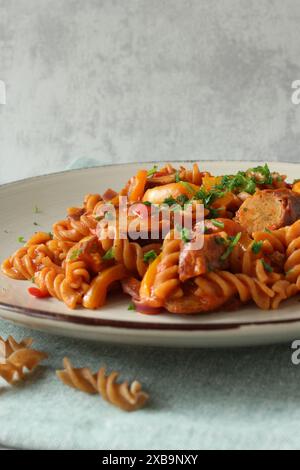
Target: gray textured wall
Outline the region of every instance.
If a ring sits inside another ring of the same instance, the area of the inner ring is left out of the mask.
[[[0,182],[77,166],[85,159],[87,164],[133,160],[210,159],[270,159],[299,160],[300,126],[300,108],[291,103],[291,83],[300,77],[300,0],[0,0],[0,78],[7,83],[7,105],[0,105]]]

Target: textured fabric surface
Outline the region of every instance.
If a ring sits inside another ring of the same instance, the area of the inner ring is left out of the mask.
[[[24,448],[75,449],[156,449],[267,448],[300,448],[299,424],[300,420],[300,368],[292,365],[289,345],[249,349],[205,350],[161,349],[104,345],[51,336],[17,327],[0,320],[0,333],[4,336],[12,334],[17,338],[33,335],[36,347],[49,352],[49,360],[41,367],[23,384],[14,388],[4,386],[0,388],[0,443],[10,447]],[[152,397],[148,407],[135,413],[125,413],[109,405],[96,396],[90,396],[64,386],[56,379],[55,370],[61,366],[62,358],[68,355],[78,367],[86,365],[96,369],[104,363],[110,368],[122,371],[122,377],[130,379],[139,378]]]

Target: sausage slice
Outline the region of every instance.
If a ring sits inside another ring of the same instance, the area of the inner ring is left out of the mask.
[[[179,263],[179,276],[182,283],[189,279],[206,273],[212,271],[226,269],[228,266],[228,260],[222,260],[222,256],[225,252],[227,248],[226,244],[221,242],[227,240],[227,235],[224,231],[219,233],[204,235],[204,244],[201,250],[192,249],[192,243],[187,243],[185,244],[180,254]]]
[[[300,195],[289,189],[268,190],[259,191],[252,196],[245,200],[236,215],[236,221],[250,234],[257,231],[262,231],[266,229],[275,230],[292,224],[300,218]]]

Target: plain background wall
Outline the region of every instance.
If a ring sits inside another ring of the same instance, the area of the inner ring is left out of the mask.
[[[191,159],[269,159],[299,161],[300,127],[300,107],[291,103],[291,83],[300,77],[300,0],[0,0],[0,78],[7,84],[7,105],[0,105],[0,183],[32,175],[71,168],[84,164],[89,165],[112,162]]]

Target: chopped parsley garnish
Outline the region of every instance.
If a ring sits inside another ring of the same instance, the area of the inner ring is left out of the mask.
[[[35,226],[39,226],[40,225],[36,222],[33,222],[34,227]]]
[[[153,204],[149,201],[145,201],[142,203],[146,206],[150,206]]]
[[[19,243],[25,243],[26,241],[23,236],[19,236],[17,240],[18,240]]]
[[[294,272],[294,268],[290,268],[292,269],[289,269],[286,273],[287,276],[293,273]]]
[[[240,231],[235,237],[231,237],[231,240],[229,245],[226,251],[221,257],[221,261],[226,261],[233,251],[236,245],[237,245],[241,238],[242,234]]]
[[[249,169],[246,173],[252,176],[258,184],[271,185],[272,185],[273,181],[273,178],[269,168],[267,164],[263,165],[265,166],[258,166],[254,168]]]
[[[180,178],[179,173],[180,172],[176,171],[175,176],[175,182],[177,183],[181,182]]]
[[[144,262],[149,263],[149,264],[156,259],[157,255],[155,251],[153,250],[151,250],[145,253],[143,258],[144,260]]]
[[[224,229],[225,226],[224,223],[214,219],[211,219],[212,224],[216,227]]]
[[[273,271],[273,268],[263,259],[261,261],[265,270],[270,273],[274,272]]]
[[[173,197],[170,197],[166,198],[163,202],[163,204],[165,204],[169,206],[176,205],[176,201]]]
[[[244,172],[240,171],[235,175],[224,175],[220,184],[215,187],[220,190],[224,190],[235,193],[236,192],[246,192],[250,194],[254,194],[256,187],[256,182],[252,178],[247,176]]]
[[[193,195],[197,194],[196,193],[195,189],[192,187],[190,183],[184,181],[180,181],[180,182],[189,192],[190,193]]]
[[[158,166],[156,165],[154,165],[152,169],[151,169],[147,172],[147,176],[150,177],[154,175],[158,170]]]
[[[211,208],[209,209],[210,211],[210,216],[214,218],[218,217],[219,215],[219,210],[221,209],[217,208]]]
[[[33,211],[35,214],[38,214],[42,212],[37,205],[35,205]]]
[[[114,251],[113,247],[111,248],[107,251],[103,257],[103,260],[110,260],[114,259],[115,254]]]
[[[128,310],[131,311],[135,311],[136,309],[135,305],[132,303],[130,305],[129,303]]]
[[[79,249],[76,249],[75,251],[74,249],[70,256],[70,260],[73,261],[77,260],[81,254],[83,252]]]
[[[53,233],[52,232],[48,232],[49,237],[52,239],[53,239]]]
[[[266,228],[265,229],[264,231],[269,234],[272,234],[272,231],[270,229]]]
[[[179,196],[178,196],[176,200],[177,203],[181,205],[182,205],[186,204],[189,200],[188,196],[187,196],[183,194]]]
[[[215,243],[219,245],[223,245],[227,243],[227,240],[225,238],[221,237],[215,237]]]
[[[35,283],[35,278],[36,277],[32,276],[31,281],[33,283]]]
[[[259,241],[257,242],[253,242],[252,247],[252,252],[255,254],[259,254],[261,250],[263,245],[263,241]]]
[[[215,208],[212,208],[211,205],[218,199],[223,197],[225,192],[214,189],[208,191],[204,188],[202,188],[194,194],[194,199],[199,200],[201,200],[204,206],[204,208],[210,211],[210,216],[214,218],[219,216],[218,215],[219,209]]]
[[[183,242],[186,243],[190,242],[191,238],[191,236],[190,231],[186,228],[182,228],[180,231],[180,236]]]

